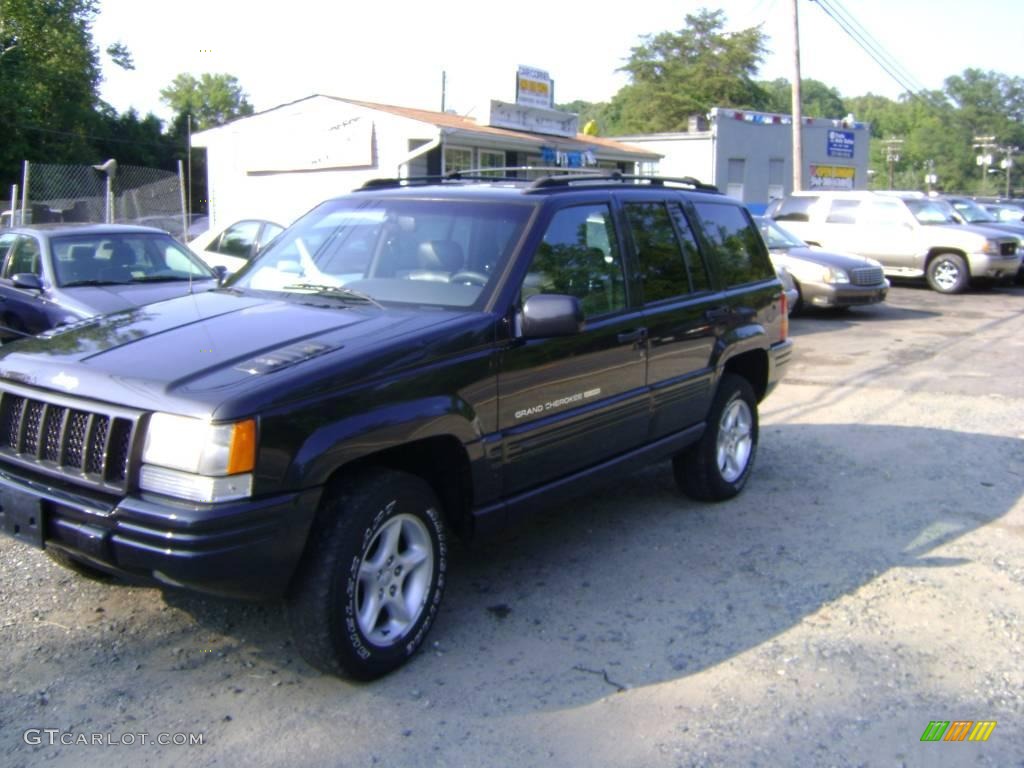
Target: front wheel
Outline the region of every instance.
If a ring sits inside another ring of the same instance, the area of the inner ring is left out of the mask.
[[[960,255],[949,253],[937,255],[928,265],[926,271],[926,277],[929,287],[941,293],[951,294],[960,293],[967,289],[970,279],[970,274],[965,261]]]
[[[308,549],[286,599],[294,643],[307,662],[320,670],[359,680],[372,680],[394,670],[415,653],[428,633],[442,599],[447,562],[447,545],[439,504],[431,487],[417,476],[390,470],[374,470],[343,486],[325,502],[312,531]]]
[[[705,432],[697,443],[675,456],[673,460],[674,476],[679,487],[686,495],[699,500],[718,501],[734,497],[743,489],[752,471],[758,440],[758,418],[756,397],[750,383],[744,378],[735,374],[727,373],[722,376],[708,416]]]

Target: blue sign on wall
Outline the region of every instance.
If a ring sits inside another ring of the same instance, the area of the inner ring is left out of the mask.
[[[851,131],[829,130],[827,152],[828,156],[833,157],[852,158],[854,154],[855,134]]]

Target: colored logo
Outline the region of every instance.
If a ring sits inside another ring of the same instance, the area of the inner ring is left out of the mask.
[[[998,721],[930,721],[919,741],[925,742],[944,741],[988,741]]]

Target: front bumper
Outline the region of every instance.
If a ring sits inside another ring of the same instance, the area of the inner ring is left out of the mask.
[[[27,477],[0,467],[0,531],[37,546],[56,549],[103,570],[135,580],[163,583],[215,594],[251,598],[277,597],[284,593],[300,559],[321,494],[321,488],[220,504],[196,504],[180,502],[151,495],[114,500],[82,490],[55,486],[51,479]]]
[[[970,253],[968,259],[971,277],[983,277],[996,278],[1006,276],[1015,276],[1021,265],[1021,255],[1005,256],[998,256],[981,253]]]
[[[885,300],[889,287],[888,280],[884,285],[866,286],[858,286],[846,284],[837,285],[821,283],[801,283],[805,303],[811,306],[824,308],[866,305],[879,303]]]

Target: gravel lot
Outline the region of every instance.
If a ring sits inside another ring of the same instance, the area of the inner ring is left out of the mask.
[[[372,685],[355,685],[317,674],[296,657],[277,604],[244,604],[154,588],[90,582],[63,570],[39,552],[0,538],[0,766],[66,765],[601,766],[976,766],[1024,766],[1024,288],[1007,288],[947,297],[914,287],[896,287],[885,305],[794,319],[795,361],[784,384],[763,404],[760,453],[752,482],[738,500],[708,507],[677,495],[668,464],[660,464],[473,550],[455,548],[444,607],[422,654],[401,671]],[[986,743],[921,743],[921,735],[931,720],[993,720],[999,723]],[[160,734],[202,736],[202,745],[154,744]]]

